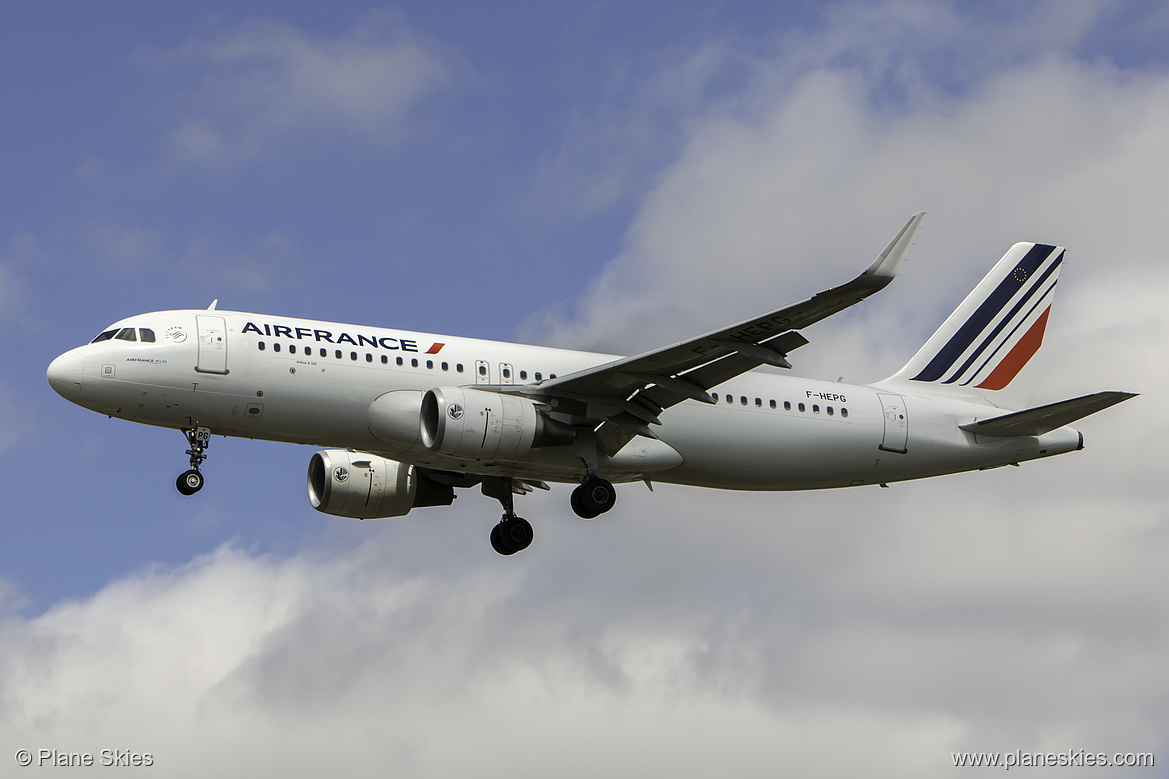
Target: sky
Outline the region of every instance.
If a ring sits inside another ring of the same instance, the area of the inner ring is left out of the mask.
[[[1162,491],[1169,436],[1166,402],[1169,268],[1169,10],[1155,2],[469,3],[86,2],[5,3],[0,20],[0,324],[8,335],[0,378],[0,766],[20,749],[148,752],[163,776],[844,776],[934,777],[954,770],[954,752],[1153,753],[1155,768],[1060,768],[1060,775],[1169,777],[1169,507]],[[572,515],[565,485],[519,501],[537,536],[529,551],[503,559],[487,543],[499,504],[469,490],[452,506],[364,524],[315,513],[305,497],[306,447],[217,438],[209,448],[204,491],[185,499],[173,487],[187,460],[180,434],[101,417],[61,400],[43,380],[49,361],[130,314],[173,308],[220,308],[632,354],[773,309],[854,277],[917,210],[930,212],[899,278],[879,296],[805,331],[797,374],[867,383],[895,372],[1013,242],[1030,239],[1069,247],[1031,399],[1036,405],[1107,389],[1141,396],[1080,423],[1085,451],[1013,467],[869,489],[764,494],[625,484],[614,511],[590,523]]]

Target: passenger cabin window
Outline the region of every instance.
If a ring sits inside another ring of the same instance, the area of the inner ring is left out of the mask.
[[[153,330],[146,328],[139,328],[139,337],[141,342],[148,343],[154,343],[156,340],[155,335]]]
[[[136,334],[134,328],[124,328],[115,336],[117,340],[122,340],[132,342],[136,342],[137,340]]]
[[[95,343],[112,339],[118,332],[117,328],[103,332],[93,339],[90,343]]]
[[[485,365],[478,365],[478,372],[480,376],[487,376],[487,369]]]

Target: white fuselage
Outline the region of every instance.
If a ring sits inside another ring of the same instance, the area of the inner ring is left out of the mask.
[[[506,461],[437,456],[416,443],[389,444],[370,433],[370,404],[387,392],[477,385],[531,384],[615,360],[614,356],[544,347],[235,312],[183,310],[139,315],[111,327],[152,331],[154,342],[111,338],[71,350],[54,361],[48,376],[56,391],[79,405],[110,416],[170,428],[208,427],[213,434],[357,450],[437,470],[579,483],[585,467],[568,446],[540,448]],[[638,479],[739,490],[791,490],[874,484],[998,466],[1074,450],[1081,444],[1079,434],[1068,426],[1039,437],[983,438],[957,426],[1001,413],[989,405],[965,402],[929,392],[907,393],[876,385],[854,385],[752,371],[711,390],[715,405],[687,400],[664,411],[653,430],[661,441],[636,436],[615,458],[602,458],[598,473],[616,482]]]

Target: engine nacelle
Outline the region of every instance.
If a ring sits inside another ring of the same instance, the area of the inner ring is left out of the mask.
[[[523,454],[534,448],[572,444],[576,431],[565,423],[549,418],[528,398],[460,387],[430,389],[422,398],[420,430],[422,444],[430,451],[456,457],[480,459],[506,458]]]
[[[371,433],[382,442],[392,445],[399,451],[406,451],[421,447],[419,419],[423,393],[416,390],[398,390],[385,393],[377,398],[371,403],[368,413],[368,427]]]
[[[324,513],[348,518],[367,519],[403,516],[415,507],[450,505],[454,500],[453,488],[422,477],[413,466],[371,455],[340,450],[323,450],[314,453],[309,464],[307,481],[309,498],[313,507]]]

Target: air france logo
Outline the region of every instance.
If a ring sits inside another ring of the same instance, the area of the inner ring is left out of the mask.
[[[457,403],[453,403],[448,406],[447,413],[452,420],[457,421],[461,419],[463,415],[463,409],[461,405]]]
[[[241,333],[254,333],[261,336],[302,340],[310,340],[337,345],[344,344],[359,348],[365,346],[393,351],[420,352],[419,344],[414,340],[397,336],[381,336],[376,332],[371,334],[359,333],[355,335],[344,332],[337,333],[329,330],[262,323],[262,327],[249,320],[242,329]],[[438,354],[446,344],[442,342],[434,342],[424,353],[429,355]]]
[[[333,473],[334,479],[339,482],[345,482],[348,478],[349,474],[348,469],[344,466],[338,466]]]
[[[166,329],[164,336],[167,341],[173,343],[181,343],[185,341],[187,337],[184,329],[180,326],[174,326]]]

